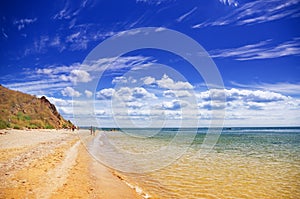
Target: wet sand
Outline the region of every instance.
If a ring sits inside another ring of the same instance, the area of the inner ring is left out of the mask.
[[[0,130],[0,198],[104,198],[142,198],[142,196],[138,195],[135,190],[131,188],[119,177],[115,173],[96,161],[91,157],[75,132],[64,130]],[[88,133],[85,131],[88,140]]]

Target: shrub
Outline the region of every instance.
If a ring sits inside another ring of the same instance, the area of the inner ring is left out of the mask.
[[[54,127],[52,125],[48,124],[46,124],[45,127],[47,129],[54,129]]]
[[[12,128],[17,129],[21,129],[18,125],[14,125],[14,127]]]
[[[10,127],[10,126],[9,122],[4,121],[0,119],[0,129],[5,129]]]
[[[40,120],[33,120],[29,123],[30,127],[37,129],[38,128],[43,128],[44,127],[44,123]]]

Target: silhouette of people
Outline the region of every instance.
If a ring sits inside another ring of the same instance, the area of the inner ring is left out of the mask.
[[[96,128],[92,126],[91,126],[89,130],[90,130],[90,135],[95,135]]]

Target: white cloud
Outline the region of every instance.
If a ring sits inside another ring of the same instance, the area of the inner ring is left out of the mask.
[[[136,119],[140,119],[144,117],[144,116],[148,117],[146,116],[151,116],[151,111],[146,109],[142,110],[128,110],[128,115],[131,116],[139,116],[137,117],[136,118]]]
[[[197,10],[197,7],[194,7],[193,9],[179,17],[179,18],[175,21],[180,22],[182,21],[190,15]]]
[[[38,95],[43,95],[52,96],[56,93],[61,93],[61,90],[67,87],[72,85],[72,83],[83,83],[91,81],[95,77],[91,76],[98,72],[102,72],[106,70],[112,73],[116,71],[122,71],[123,69],[127,69],[149,67],[153,59],[149,57],[137,56],[131,56],[129,57],[121,57],[114,62],[115,58],[105,58],[97,60],[93,62],[84,64],[78,63],[74,63],[70,65],[51,65],[47,67],[41,68],[36,68],[33,72],[31,68],[24,68],[24,72],[22,73],[24,77],[22,80],[18,79],[20,83],[6,84],[7,87],[10,88],[31,94]],[[135,83],[136,79],[131,78],[128,80],[131,83]],[[104,68],[108,65],[112,66],[109,68]]]
[[[209,26],[222,26],[231,24],[238,25],[243,25],[263,23],[265,22],[277,20],[284,18],[291,18],[299,16],[299,6],[300,0],[288,0],[290,1],[282,0],[257,0],[255,1],[251,1],[242,5],[239,5],[239,7],[232,11],[226,16],[210,21],[200,23],[193,26],[192,28],[201,28]],[[219,0],[222,2],[235,5],[236,1],[230,0]]]
[[[213,110],[211,109],[215,110],[222,109],[226,108],[226,104],[218,101],[203,101],[199,103],[198,102],[198,107],[204,109],[209,110]]]
[[[159,32],[164,31],[167,29],[164,27],[159,27],[155,29],[155,32]]]
[[[150,4],[153,5],[151,4],[158,5],[159,5],[166,2],[174,1],[176,0],[136,0],[137,3],[145,3]]]
[[[43,54],[47,52],[50,47],[52,48],[56,48],[59,52],[62,52],[66,48],[64,44],[61,41],[60,37],[58,36],[51,37],[47,35],[43,35],[35,39],[32,45],[24,50],[23,56],[27,56],[33,54],[39,53]],[[27,36],[25,35],[24,35],[25,37]]]
[[[165,73],[162,78],[162,79],[156,81],[156,83],[157,83],[159,87],[169,89],[175,90],[188,89],[193,89],[193,87],[189,82],[185,82],[181,81],[175,82],[173,79],[169,78]]]
[[[155,78],[148,76],[146,77],[145,77],[141,79],[145,85],[149,85],[154,84],[156,80],[155,79]]]
[[[48,100],[56,106],[59,107],[70,107],[72,106],[72,102],[71,100],[67,100],[53,97],[47,97]]]
[[[86,90],[84,91],[87,98],[93,97],[92,96],[93,94],[94,93],[88,90]]]
[[[96,97],[101,100],[107,99],[111,99],[112,97],[115,93],[115,89],[111,88],[106,88],[108,89],[103,89],[99,91],[96,93]]]
[[[117,96],[123,101],[128,102],[136,100],[139,100],[145,98],[156,98],[154,94],[150,93],[146,90],[144,88],[136,87],[135,88],[123,87],[117,91]]]
[[[127,107],[135,109],[139,109],[143,107],[145,105],[143,103],[134,101],[132,102],[127,102],[126,105]]]
[[[294,83],[294,84],[286,82],[281,82],[272,84],[268,83],[252,84],[242,84],[234,82],[231,82],[232,84],[233,85],[244,88],[260,89],[261,90],[271,91],[284,94],[291,95],[299,95],[300,87],[300,82],[298,83]]]
[[[153,95],[144,88],[136,87],[132,88],[126,87],[122,87],[117,90],[111,88],[103,89],[97,93],[97,97],[103,100],[96,100],[97,108],[98,112],[92,113],[99,117],[104,124],[111,125],[114,117],[126,124],[134,124],[139,121],[148,121],[153,125],[160,123],[163,119],[167,125],[179,125],[178,120],[183,120],[185,124],[191,124],[195,125],[195,122],[199,117],[202,125],[209,125],[210,120],[220,120],[218,112],[225,108],[226,109],[225,122],[227,125],[250,126],[254,126],[264,124],[274,124],[278,125],[291,124],[299,124],[295,118],[299,117],[300,100],[297,98],[293,98],[276,92],[260,90],[238,89],[235,88],[222,90],[218,89],[214,89],[207,91],[198,91],[197,98],[198,103],[195,108],[190,102],[179,99],[173,99],[162,97],[166,90],[159,89],[157,90],[150,89],[159,95]],[[71,113],[71,106],[61,100],[61,106],[64,113]],[[116,100],[120,100],[125,103],[115,103],[112,108],[111,99],[112,96],[116,97]],[[91,114],[83,107],[79,108],[82,114]],[[228,100],[223,103],[221,100],[223,92]],[[78,104],[81,106],[92,102],[83,102]],[[213,116],[212,111],[213,110],[218,113]],[[210,95],[214,96],[215,100],[211,100]],[[83,118],[90,118],[90,116],[84,116]]]
[[[227,49],[216,50],[210,51],[211,57],[216,58],[224,58],[231,57],[237,60],[247,60],[264,59],[277,58],[279,57],[300,55],[300,38],[294,38],[293,40],[284,42],[276,45],[274,47],[270,40],[263,41],[255,44],[251,44],[240,47]]]
[[[99,116],[100,114],[102,116],[107,114],[105,110],[101,110],[97,109],[98,110],[94,110],[94,113]]]
[[[186,97],[190,97],[193,95],[187,90],[167,90],[163,92],[163,96],[167,97],[176,98],[174,97],[182,98]]]
[[[32,18],[34,19],[29,18],[25,18],[25,19],[16,20],[14,21],[14,25],[16,25],[19,31],[20,30],[24,28],[28,25],[33,23],[37,21],[37,18]]]
[[[63,96],[73,97],[77,97],[81,96],[80,92],[79,92],[75,90],[71,87],[67,87],[65,88],[61,91],[61,92]]]
[[[30,94],[37,95],[51,95],[56,92],[60,92],[61,89],[67,87],[65,86],[70,86],[70,83],[58,81],[57,79],[50,80],[46,79],[42,80],[30,80],[26,81],[26,79],[23,80],[26,82],[15,83],[9,84],[5,84],[5,86],[11,89],[16,90]]]
[[[89,73],[83,70],[80,70],[76,69],[71,71],[69,76],[63,75],[60,76],[60,78],[64,81],[70,81],[75,84],[79,83],[80,82],[88,82],[92,80],[92,79]]]
[[[233,88],[231,89],[213,89],[199,93],[198,98],[202,101],[208,101],[212,100],[215,102],[224,102],[224,100],[229,101],[239,100],[245,102],[250,102],[248,101],[255,102],[260,102],[264,103],[280,101],[288,100],[291,98],[290,97],[282,95],[282,94],[269,91],[256,90],[252,90],[240,89]]]
[[[225,5],[227,5],[231,6],[232,5],[236,7],[239,5],[238,1],[234,0],[218,0]]]
[[[1,30],[2,31],[2,35],[7,39],[8,37],[7,33],[5,31],[3,27]]]
[[[181,102],[178,100],[173,100],[171,101],[163,102],[162,104],[162,108],[168,110],[177,110],[181,108]]]
[[[67,74],[72,73],[73,70],[82,70],[88,72],[102,72],[105,70],[112,72],[117,71],[121,71],[125,69],[129,69],[136,70],[147,67],[151,66],[152,64],[156,62],[156,60],[154,60],[150,57],[136,56],[130,56],[126,57],[116,57],[104,58],[87,63],[83,64],[77,62],[70,65],[52,65],[46,68],[42,69],[36,69],[36,73],[41,74],[54,75],[63,74]]]
[[[148,98],[152,99],[156,99],[157,97],[152,93],[150,93],[145,89],[141,87],[136,87],[131,90],[132,92],[132,96],[136,99]]]
[[[117,90],[110,88],[103,89],[101,90],[96,93],[96,97],[101,100],[110,100],[114,95],[118,101],[119,100],[126,102],[134,102],[147,99],[157,99],[157,96],[156,98],[155,94],[148,92],[145,88],[139,87],[132,87],[134,88],[126,87],[122,87]]]
[[[120,77],[116,77],[112,80],[112,84],[121,83],[127,83],[127,78],[123,76],[118,76]]]
[[[58,20],[66,19],[70,19],[77,16],[87,5],[88,0],[78,1],[80,2],[74,2],[67,0],[68,1],[64,1],[64,4],[62,9],[55,14],[52,18]]]
[[[53,70],[51,69],[46,68],[42,69],[39,68],[37,71],[37,74],[44,74],[49,75],[53,73]]]
[[[80,31],[75,33],[74,33],[66,37],[66,41],[68,42],[72,42],[77,39],[79,38],[81,32]]]

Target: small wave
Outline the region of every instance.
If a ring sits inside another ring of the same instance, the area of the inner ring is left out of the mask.
[[[136,193],[137,193],[143,197],[143,198],[148,199],[152,197],[149,195],[150,194],[144,192],[143,189],[137,186],[133,185],[128,182],[124,180],[123,180],[128,186],[136,191]]]

